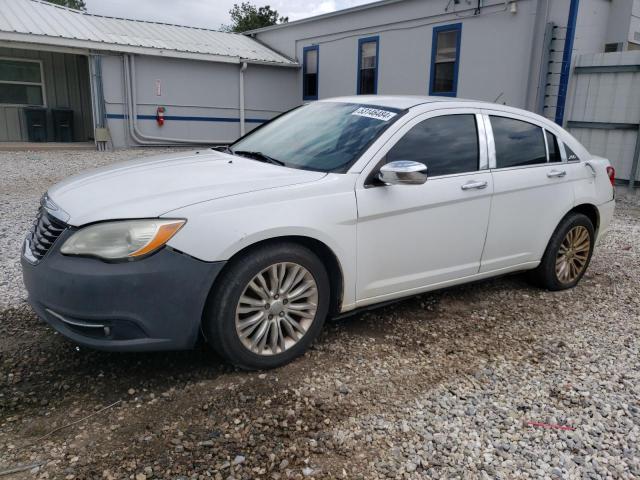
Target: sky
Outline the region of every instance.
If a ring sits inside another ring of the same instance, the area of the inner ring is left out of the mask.
[[[200,27],[214,29],[219,29],[221,25],[230,23],[228,12],[236,2],[240,4],[242,0],[85,0],[88,12],[101,15],[129,18]],[[284,16],[288,16],[290,21],[330,12],[341,9],[372,2],[372,0],[251,0],[256,6],[268,5]]]

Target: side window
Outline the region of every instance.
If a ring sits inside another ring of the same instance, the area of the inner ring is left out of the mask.
[[[543,135],[543,130],[541,127],[522,121],[511,118],[495,116],[490,116],[491,124],[495,143],[496,157],[496,167],[501,168],[542,164],[547,163],[546,154],[545,141]]]
[[[368,38],[360,39],[358,43],[358,77],[357,94],[377,94],[378,51],[378,37],[370,37]]]
[[[318,70],[319,48],[316,44],[316,46],[305,47],[303,50],[303,100],[316,100],[318,97]]]
[[[561,162],[562,160],[557,140],[556,136],[548,131],[544,130],[546,135],[549,154],[549,162]]]
[[[567,157],[567,161],[578,161],[580,160],[578,156],[571,150],[569,146],[565,144],[565,149]]]
[[[402,138],[394,145],[387,155],[387,162],[399,160],[410,160],[423,163],[428,167],[427,173],[429,177],[475,171],[479,170],[479,153],[478,136],[475,115],[470,114],[440,116],[428,119],[416,125]]]

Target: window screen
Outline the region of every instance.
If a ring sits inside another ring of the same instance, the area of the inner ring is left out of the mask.
[[[432,73],[430,89],[430,93],[435,94],[446,94],[455,95],[457,90],[457,74],[459,55],[459,49],[461,30],[461,24],[450,26],[440,27],[434,28],[432,59]]]
[[[496,164],[497,168],[532,165],[546,163],[546,151],[542,128],[526,122],[510,118],[495,116],[490,116],[494,139],[496,154]]]
[[[562,160],[556,136],[549,132],[545,131],[546,135],[549,154],[549,162],[561,162]]]
[[[358,94],[377,94],[377,71],[378,67],[377,63],[378,40],[361,40],[359,43],[359,65]]]
[[[466,115],[450,115],[431,118],[416,125],[401,139],[392,148],[387,155],[387,162],[399,160],[410,160],[423,163],[428,167],[427,173],[430,177],[435,176],[477,171],[479,167],[479,155],[478,136],[475,116],[471,114]]]
[[[31,105],[44,105],[44,100],[40,62],[14,60],[12,59],[0,59],[0,104]]]
[[[303,68],[303,99],[318,99],[318,46],[308,47],[304,49]]]

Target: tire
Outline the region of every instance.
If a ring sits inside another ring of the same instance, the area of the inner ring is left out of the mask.
[[[303,353],[318,336],[328,314],[330,299],[330,284],[327,271],[318,257],[310,249],[295,243],[269,243],[251,250],[247,254],[232,260],[214,286],[203,318],[203,333],[210,345],[222,356],[237,367],[247,370],[270,369],[284,365]],[[259,273],[264,282],[259,281]]]
[[[564,217],[552,235],[539,266],[528,275],[530,281],[540,287],[555,291],[571,288],[577,285],[588,268],[594,248],[595,234],[594,226],[589,218],[583,214],[577,213],[571,213]],[[565,250],[569,256],[564,255]],[[588,246],[585,245],[588,238]]]

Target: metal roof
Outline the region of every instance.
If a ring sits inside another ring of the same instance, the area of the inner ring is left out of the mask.
[[[266,63],[283,66],[297,66],[297,63],[277,53],[260,43],[244,35],[191,27],[95,15],[55,5],[39,0],[0,0],[0,41],[20,42],[32,44],[144,54],[235,63],[246,61],[254,63]]]

